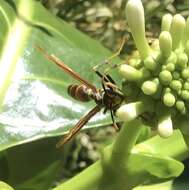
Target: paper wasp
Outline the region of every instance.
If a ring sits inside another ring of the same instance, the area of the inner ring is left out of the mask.
[[[102,89],[98,89],[92,84],[86,80],[82,78],[79,74],[74,71],[69,67],[62,61],[55,56],[51,54],[51,55],[46,52],[45,50],[40,47],[35,47],[41,52],[42,52],[45,57],[57,65],[61,68],[68,74],[81,83],[82,84],[73,84],[69,86],[68,87],[68,94],[75,99],[79,101],[86,102],[93,100],[95,101],[96,105],[96,106],[80,119],[72,129],[70,129],[69,133],[62,138],[57,144],[56,147],[58,148],[60,147],[70,140],[74,136],[75,136],[84,125],[97,113],[101,110],[104,109],[103,113],[110,111],[111,116],[113,124],[113,126],[117,129],[119,128],[118,127],[115,122],[114,117],[116,111],[120,106],[124,100],[124,96],[122,92],[117,86],[112,78],[107,74],[102,75],[99,71],[95,70],[95,72],[101,79]]]

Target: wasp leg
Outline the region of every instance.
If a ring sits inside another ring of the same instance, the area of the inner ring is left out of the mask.
[[[124,37],[121,42],[119,49],[109,57],[102,62],[93,67],[93,70],[97,70],[101,65],[101,67],[107,64],[111,64],[111,59],[112,61],[115,57],[119,56],[123,48],[125,43],[126,43],[127,40],[126,37]],[[114,68],[118,65],[113,64],[111,67],[112,68]]]
[[[119,131],[120,128],[119,128],[114,119],[113,111],[114,110],[110,109],[111,117],[113,123],[113,127],[114,127],[116,131]]]

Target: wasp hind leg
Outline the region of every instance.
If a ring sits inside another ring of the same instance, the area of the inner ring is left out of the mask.
[[[120,127],[116,124],[113,113],[113,110],[110,110],[111,117],[113,124],[113,126],[117,132],[118,131],[120,130]]]

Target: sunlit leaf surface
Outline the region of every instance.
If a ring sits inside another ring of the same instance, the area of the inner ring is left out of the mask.
[[[1,58],[0,67],[0,101],[1,105],[0,122],[0,150],[2,150],[15,145],[45,137],[59,135],[64,133],[78,121],[80,117],[91,109],[95,104],[94,102],[86,103],[81,103],[70,98],[67,93],[67,88],[69,84],[76,82],[59,68],[43,56],[35,47],[37,45],[42,47],[50,54],[54,54],[62,60],[73,69],[79,73],[86,79],[100,88],[100,79],[96,76],[92,70],[93,66],[105,60],[111,54],[97,42],[91,39],[75,29],[68,24],[51,15],[48,11],[43,8],[39,2],[30,0],[26,1],[19,0],[15,1],[9,0],[0,0],[0,20],[1,24],[0,37]],[[90,121],[86,127],[94,127],[111,123],[110,116],[100,113]]]

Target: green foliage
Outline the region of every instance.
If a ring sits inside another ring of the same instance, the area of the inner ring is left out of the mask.
[[[149,185],[163,182],[169,180],[178,176],[183,170],[183,164],[177,160],[184,160],[188,155],[187,148],[182,138],[181,134],[177,129],[171,137],[163,140],[158,136],[156,136],[140,143],[133,147],[132,145],[136,139],[137,134],[139,129],[141,129],[140,122],[134,123],[137,125],[133,126],[133,122],[126,124],[119,135],[112,147],[108,147],[104,150],[102,159],[86,169],[78,175],[64,183],[53,189],[54,190],[71,190],[78,189],[87,190],[88,188],[92,190],[101,190],[108,189],[112,190],[115,189],[124,190],[133,188],[144,183]],[[85,178],[85,181],[81,180]],[[132,147],[132,151],[130,151]]]
[[[50,138],[37,141],[24,145],[21,145],[6,151],[6,155],[5,159],[8,166],[8,175],[5,180],[9,182],[15,189],[24,190],[27,188],[30,189],[36,189],[45,190],[52,186],[57,178],[61,170],[61,166],[63,157],[60,151],[54,148],[57,138]],[[1,170],[1,175],[7,170]]]
[[[1,127],[0,134],[2,138],[0,140],[0,150],[19,144],[46,137],[59,135],[64,133],[78,121],[81,116],[94,106],[94,103],[84,104],[70,98],[67,94],[67,86],[75,81],[55,65],[44,57],[35,47],[35,45],[41,46],[50,54],[54,54],[61,59],[83,77],[99,87],[101,86],[98,77],[92,71],[92,67],[98,63],[103,61],[111,54],[97,42],[84,35],[66,23],[52,16],[41,4],[31,0],[26,3],[23,1],[4,1],[0,1],[1,11],[1,21],[3,30],[0,31],[0,37],[3,44],[1,51],[1,68],[2,75],[0,87],[1,91],[0,95],[1,105],[0,123]],[[98,114],[88,125],[88,127],[93,127],[101,125],[105,125],[110,123],[110,118],[106,115]]]

